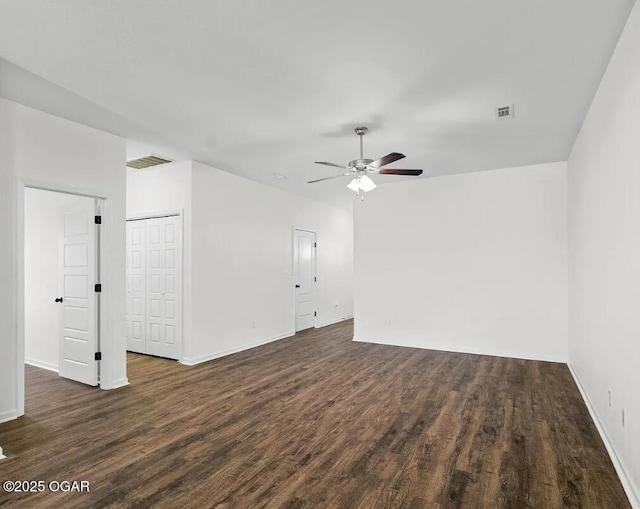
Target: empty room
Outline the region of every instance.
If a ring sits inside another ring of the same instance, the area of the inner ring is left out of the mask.
[[[1,508],[181,508],[640,509],[640,143],[640,7],[632,0],[514,0],[336,1],[319,2],[0,0],[0,499]]]

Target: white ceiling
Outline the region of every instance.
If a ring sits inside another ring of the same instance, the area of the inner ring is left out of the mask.
[[[0,58],[5,60],[0,92],[6,97],[147,143],[246,177],[343,206],[351,204],[347,178],[310,185],[305,181],[335,174],[331,168],[312,164],[317,159],[344,164],[358,156],[358,140],[352,128],[363,123],[372,129],[365,139],[365,156],[376,158],[395,150],[408,156],[391,167],[423,168],[428,176],[566,160],[634,0],[442,0],[372,1],[327,0],[313,3],[293,0],[250,1],[170,0],[0,0]],[[494,107],[515,104],[514,120],[495,121]],[[275,172],[288,176],[284,181],[273,178]],[[378,177],[377,184],[397,177]]]

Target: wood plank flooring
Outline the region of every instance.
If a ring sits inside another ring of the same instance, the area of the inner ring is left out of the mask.
[[[527,509],[566,508],[624,509],[630,507],[600,438],[566,366],[559,364],[353,343],[351,320],[193,367],[167,360],[128,354],[129,387],[111,391],[88,388],[39,369],[27,367],[27,416],[0,426],[0,441],[9,459],[0,462],[0,480],[89,480],[90,493],[0,494],[0,507],[113,508],[131,507],[304,508],[492,508]]]

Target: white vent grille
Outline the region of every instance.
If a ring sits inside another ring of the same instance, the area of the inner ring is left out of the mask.
[[[150,154],[150,155],[143,157],[127,161],[127,167],[134,169],[142,169],[172,162],[172,160],[162,157],[156,155]]]
[[[513,105],[509,105],[507,106],[499,107],[495,109],[496,115],[496,119],[500,120],[513,118],[514,114],[514,109]]]

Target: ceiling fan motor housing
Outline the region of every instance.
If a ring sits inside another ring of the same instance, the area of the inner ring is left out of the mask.
[[[352,168],[360,170],[360,169],[364,170],[368,164],[369,164],[374,161],[372,159],[368,159],[364,158],[366,159],[359,159],[353,160],[349,162],[349,168]]]

